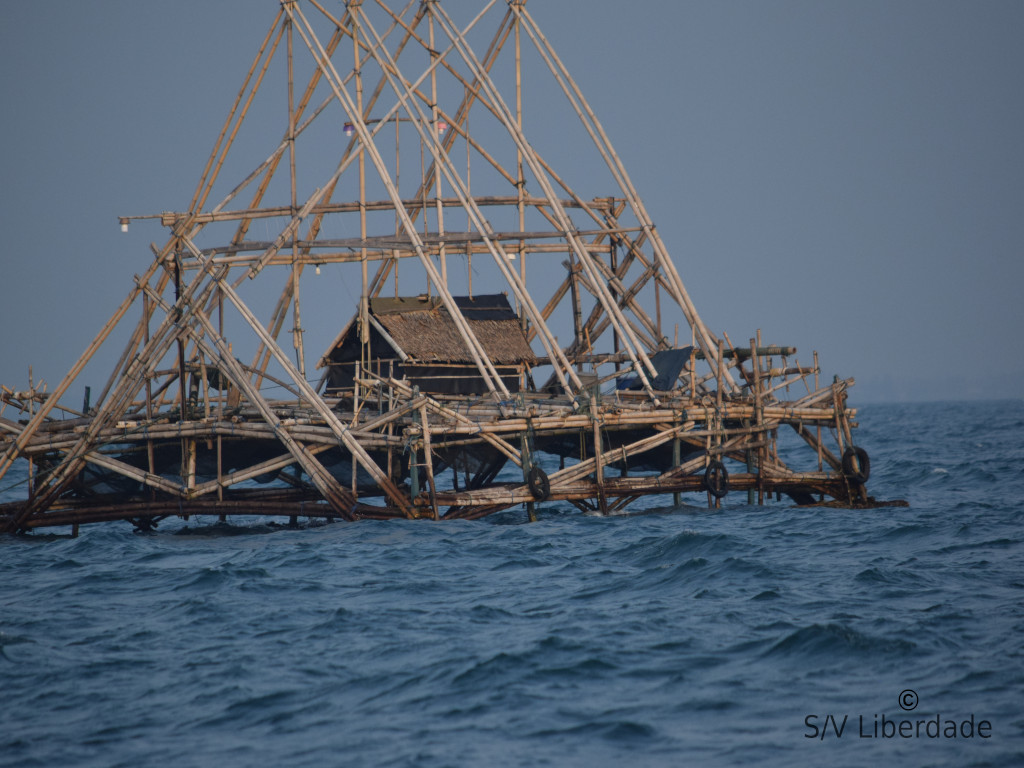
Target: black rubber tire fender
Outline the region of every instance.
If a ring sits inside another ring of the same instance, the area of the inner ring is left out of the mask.
[[[842,458],[842,469],[847,478],[853,482],[860,484],[866,483],[870,475],[870,459],[868,454],[863,448],[851,445],[844,452]]]
[[[540,501],[546,500],[550,495],[550,482],[548,476],[540,466],[533,465],[528,474],[527,481],[529,489],[534,498]]]
[[[713,460],[709,464],[704,473],[703,482],[704,488],[714,497],[720,499],[726,496],[729,491],[729,475],[727,470],[722,462],[717,460]]]

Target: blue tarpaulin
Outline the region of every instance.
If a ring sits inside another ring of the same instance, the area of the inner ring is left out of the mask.
[[[671,390],[690,357],[693,346],[688,346],[683,348],[662,350],[657,352],[650,356],[651,362],[658,374],[651,383],[653,389],[659,391]],[[616,380],[616,390],[642,390],[642,383],[638,375],[633,374],[628,376],[621,377]]]

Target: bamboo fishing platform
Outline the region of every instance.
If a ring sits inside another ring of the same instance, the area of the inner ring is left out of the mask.
[[[856,412],[846,402],[853,379],[824,378],[816,357],[801,365],[794,347],[762,343],[760,330],[738,345],[704,326],[662,239],[596,116],[522,0],[483,3],[479,14],[455,22],[440,0],[374,3],[349,0],[335,16],[317,0],[283,0],[277,10],[184,211],[120,217],[121,228],[157,223],[169,232],[112,316],[58,386],[0,389],[0,479],[15,465],[27,467],[26,497],[0,506],[0,533],[122,519],[145,531],[170,517],[260,515],[343,520],[403,518],[474,519],[519,506],[534,520],[538,503],[567,502],[586,512],[615,515],[641,496],[690,494],[714,507],[731,492],[759,505],[785,496],[788,503],[868,507],[869,457],[854,439]],[[272,141],[239,182],[221,178],[255,142],[238,139],[252,123],[273,127]],[[73,387],[85,367],[102,353],[117,361],[98,395]],[[306,349],[310,317],[333,337],[313,366]],[[268,88],[279,120],[257,110]]]

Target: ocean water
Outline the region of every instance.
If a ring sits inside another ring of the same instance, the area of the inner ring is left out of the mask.
[[[747,506],[745,494],[731,494],[719,512],[701,506],[665,507],[670,498],[648,499],[635,517],[587,517],[566,506],[544,504],[534,525],[519,510],[479,522],[365,522],[290,529],[253,521],[223,527],[211,519],[164,522],[157,533],[135,534],[127,524],[85,526],[76,540],[61,532],[0,537],[0,766],[534,766],[819,765],[1022,766],[1024,753],[1024,401],[862,406],[858,441],[872,455],[871,495],[909,500],[911,507],[858,511]]]

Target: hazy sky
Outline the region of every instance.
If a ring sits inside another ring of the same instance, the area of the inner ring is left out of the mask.
[[[528,6],[590,100],[656,223],[707,326],[741,343],[761,328],[766,341],[819,350],[824,371],[857,378],[854,401],[1024,396],[1024,259],[1024,2],[869,2],[689,2],[685,0],[530,0]],[[23,388],[32,364],[35,376],[56,385],[151,261],[147,243],[166,239],[156,224],[120,234],[117,216],[184,209],[248,64],[277,11],[277,0],[177,0],[173,2],[39,0],[4,4],[0,38],[0,224],[0,383]],[[473,2],[445,0],[453,15]]]

